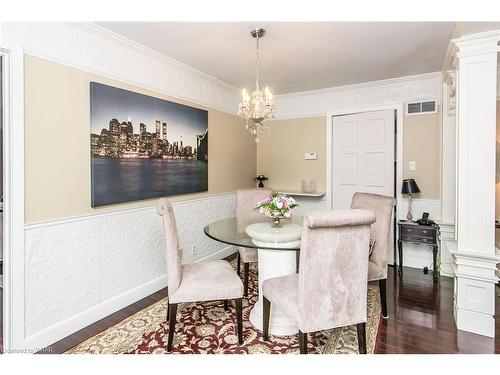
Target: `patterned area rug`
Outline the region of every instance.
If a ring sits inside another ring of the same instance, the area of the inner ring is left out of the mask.
[[[248,298],[243,299],[243,326],[244,342],[241,346],[237,344],[236,327],[236,316],[234,306],[230,305],[229,312],[224,310],[223,301],[183,304],[178,307],[176,330],[174,337],[173,353],[184,354],[238,354],[275,353],[280,354],[299,353],[299,348],[297,335],[280,337],[270,335],[268,342],[264,341],[261,332],[254,328],[248,319],[251,309],[258,299],[258,280],[256,263],[250,266]],[[144,309],[66,352],[74,354],[85,353],[120,354],[165,354],[168,335],[168,325],[166,321],[167,300],[164,299]],[[350,326],[308,334],[308,353],[339,354],[353,354],[358,353],[356,326]],[[368,290],[368,319],[366,328],[368,353],[374,353],[380,320],[380,303],[377,283],[370,283]]]

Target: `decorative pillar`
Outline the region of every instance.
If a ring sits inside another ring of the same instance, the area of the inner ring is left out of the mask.
[[[454,259],[455,288],[454,293],[454,315],[458,329],[476,333],[491,337],[495,336],[495,284],[498,280],[496,273],[496,264],[500,262],[500,254],[495,247],[495,167],[497,56],[499,50],[500,30],[466,36],[452,41],[457,47],[458,66],[457,87],[457,188],[456,192],[457,210],[456,216],[457,244],[449,250]]]

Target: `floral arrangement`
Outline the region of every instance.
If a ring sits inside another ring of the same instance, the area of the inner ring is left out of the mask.
[[[275,192],[270,196],[263,200],[258,203],[255,209],[258,209],[260,213],[266,216],[274,219],[276,226],[279,226],[279,220],[285,218],[291,218],[292,209],[298,206],[294,198],[290,197],[286,195]]]

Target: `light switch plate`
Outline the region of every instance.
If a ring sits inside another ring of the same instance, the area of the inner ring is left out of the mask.
[[[409,170],[411,171],[415,171],[416,169],[416,161],[409,161]]]
[[[317,153],[313,152],[308,152],[310,153],[305,153],[305,160],[316,160],[317,158]]]

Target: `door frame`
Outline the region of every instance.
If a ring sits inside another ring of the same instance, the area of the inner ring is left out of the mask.
[[[403,176],[403,133],[404,103],[391,104],[379,106],[359,107],[348,108],[340,110],[328,111],[326,117],[326,140],[327,144],[326,151],[326,199],[328,209],[333,209],[333,158],[334,154],[333,143],[333,117],[338,116],[377,111],[392,110],[396,113],[395,129],[396,135],[395,139],[396,147],[394,155],[396,159],[396,177],[395,192],[396,204],[394,216],[394,233],[396,233],[396,223],[401,217],[403,199],[399,187],[402,186]],[[396,243],[394,243],[394,264],[397,260]]]
[[[3,61],[2,78],[3,96],[3,195],[3,254],[4,258],[3,275],[4,280],[3,293],[3,349],[7,352],[15,350],[26,350],[24,330],[24,319],[25,315],[24,304],[24,50],[21,43],[13,41],[10,43],[0,37],[0,55]],[[0,23],[0,36],[3,37],[1,27]]]

